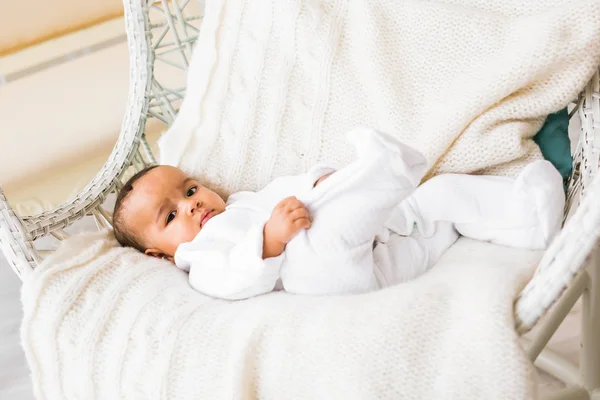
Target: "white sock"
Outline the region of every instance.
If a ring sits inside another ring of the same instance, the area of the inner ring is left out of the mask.
[[[544,249],[560,228],[565,199],[561,175],[548,161],[537,161],[528,165],[516,179],[494,176],[479,176],[452,174],[438,176],[420,186],[393,211],[385,226],[400,234],[409,234],[415,222],[422,235],[430,236],[435,221],[446,221],[454,223],[455,227],[463,236],[508,246],[535,249]]]

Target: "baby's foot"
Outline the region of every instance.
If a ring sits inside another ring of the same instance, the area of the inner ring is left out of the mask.
[[[369,161],[380,160],[384,160],[398,173],[403,175],[410,180],[414,186],[418,185],[427,170],[427,160],[419,151],[403,143],[394,137],[386,133],[369,128],[363,127],[358,127],[347,133],[347,140],[354,145],[359,160],[365,160]]]
[[[538,230],[541,237],[538,238],[541,248],[546,247],[561,228],[563,212],[565,203],[565,197],[562,178],[560,174],[549,161],[536,161],[526,166],[516,180],[516,191],[525,193],[527,197],[536,213],[539,226]]]

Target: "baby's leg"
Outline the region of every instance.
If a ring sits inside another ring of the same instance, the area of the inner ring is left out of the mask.
[[[301,200],[308,208],[313,218],[313,224],[309,230],[300,232],[286,247],[286,257],[281,270],[282,282],[286,291],[307,294],[324,294],[358,292],[374,289],[372,253],[374,236],[381,231],[392,209],[414,190],[426,170],[426,160],[420,153],[385,134],[367,129],[353,130],[348,138],[357,149],[358,160],[330,176]]]
[[[373,251],[376,268],[376,273],[380,287],[386,287],[413,279],[423,274],[435,265],[448,248],[453,245],[459,236],[451,223],[443,222],[437,222],[433,234],[429,237],[425,237],[416,231],[411,236],[403,236],[392,233],[382,242],[377,242]]]
[[[454,223],[455,227],[462,235],[475,239],[516,247],[542,249],[546,247],[560,228],[565,199],[562,178],[556,169],[548,161],[538,161],[528,165],[516,179],[493,176],[478,176],[449,174],[436,177],[422,185],[393,212],[386,226],[398,233],[405,234],[415,222],[425,236],[430,234],[432,224],[436,221],[448,221]]]
[[[350,246],[372,243],[375,235],[380,232],[391,211],[405,198],[414,191],[426,170],[426,160],[422,154],[388,135],[374,130],[361,129],[352,131],[348,135],[348,139],[356,148],[358,156],[357,160],[335,173],[300,200],[307,206],[314,220],[313,226],[308,234],[313,241],[317,240],[329,252],[333,249],[345,250]]]

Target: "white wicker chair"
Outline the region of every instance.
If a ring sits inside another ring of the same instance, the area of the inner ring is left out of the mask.
[[[596,176],[600,155],[600,74],[597,72],[577,101],[572,117],[580,116],[581,133],[575,156],[573,173],[569,185],[567,212],[574,208],[573,213],[542,259],[533,278],[521,293],[515,303],[516,329],[523,334],[536,327],[532,340],[527,341],[528,353],[538,366],[565,382],[570,387],[552,398],[600,399],[600,274],[600,253],[597,248],[600,235],[600,177]],[[131,78],[127,110],[118,141],[111,155],[99,173],[75,198],[51,211],[29,216],[17,216],[0,189],[0,246],[9,263],[20,277],[27,275],[40,263],[43,254],[36,249],[34,240],[50,234],[61,240],[69,236],[64,229],[83,217],[92,216],[101,228],[110,225],[110,213],[102,207],[106,197],[119,188],[130,167],[137,169],[155,162],[143,132],[147,118],[156,118],[168,125],[176,116],[176,105],[183,98],[184,89],[164,86],[153,73],[155,62],[163,62],[186,71],[192,45],[197,36],[200,17],[186,14],[186,9],[191,0],[181,1],[124,0],[126,25],[130,51]],[[550,338],[566,315],[580,296],[583,296],[581,366],[577,367],[544,348]]]

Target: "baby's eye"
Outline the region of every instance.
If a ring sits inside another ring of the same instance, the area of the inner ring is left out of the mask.
[[[195,186],[193,187],[189,189],[188,188],[187,194],[186,192],[187,197],[191,197],[192,196],[196,193],[197,189],[197,187]]]
[[[174,219],[176,215],[176,211],[172,211],[167,215],[166,224],[168,224]]]

